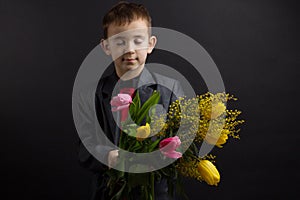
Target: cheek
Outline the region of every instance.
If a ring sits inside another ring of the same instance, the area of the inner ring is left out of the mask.
[[[122,61],[122,57],[119,56],[118,58],[116,55],[112,55],[112,59],[115,64],[120,64]]]
[[[118,61],[116,60],[120,60],[122,55],[121,53],[116,53],[112,54],[112,59]]]
[[[139,59],[145,60],[147,56],[147,51],[145,50],[140,51],[138,53]]]
[[[117,49],[113,49],[111,52],[111,55],[114,60],[120,58],[123,54],[123,52],[121,48]]]

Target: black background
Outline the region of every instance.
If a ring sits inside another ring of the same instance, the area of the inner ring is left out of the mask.
[[[153,26],[163,27],[176,30],[189,35],[203,46],[215,61],[222,75],[227,90],[240,99],[232,105],[243,111],[242,117],[247,120],[241,131],[241,140],[232,140],[218,153],[217,166],[221,173],[221,181],[218,187],[213,187],[194,181],[187,181],[186,189],[191,199],[223,198],[228,199],[252,199],[256,198],[275,199],[287,199],[298,193],[299,165],[299,94],[298,85],[300,61],[299,40],[299,15],[296,1],[247,0],[226,0],[196,1],[171,0],[167,1],[139,1],[147,7],[153,18]],[[10,196],[3,199],[63,199],[88,200],[91,174],[80,167],[77,161],[77,135],[72,116],[71,101],[73,84],[78,70],[83,60],[94,47],[98,45],[102,34],[101,23],[103,15],[116,1],[85,0],[41,1],[1,0],[0,10],[1,78],[1,176],[2,190],[1,195]],[[178,62],[166,59],[166,64],[178,66]],[[199,81],[191,76],[190,80],[194,85]]]

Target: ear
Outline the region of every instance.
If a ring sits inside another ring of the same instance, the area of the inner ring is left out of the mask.
[[[151,36],[149,40],[149,45],[147,51],[148,54],[150,54],[153,50],[156,44],[157,40],[158,39],[154,36]]]
[[[101,39],[100,44],[103,50],[106,54],[107,55],[111,55],[111,53],[109,45],[107,40]]]

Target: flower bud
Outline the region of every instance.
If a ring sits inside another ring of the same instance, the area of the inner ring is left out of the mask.
[[[113,97],[110,103],[112,107],[112,112],[116,112],[117,111],[122,110],[129,107],[130,105],[131,102],[132,104],[132,99],[130,95],[126,94],[118,94],[117,96]]]
[[[208,185],[213,185],[217,186],[220,180],[220,175],[218,171],[214,165],[208,160],[201,160],[198,165],[198,170],[200,174],[200,175],[203,179]]]
[[[138,129],[137,127],[136,138],[138,141],[142,141],[150,135],[150,126],[147,122],[145,126],[140,126]]]
[[[178,159],[178,158],[182,157],[182,153],[181,152],[177,152],[176,150],[181,144],[181,142],[178,136],[174,136],[174,137],[167,138],[161,141],[159,145],[160,150],[163,155],[167,157],[172,158]]]

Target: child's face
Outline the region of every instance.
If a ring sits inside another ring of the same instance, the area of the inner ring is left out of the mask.
[[[136,71],[138,74],[142,70],[146,61],[147,55],[151,53],[154,47],[157,39],[153,36],[149,37],[149,31],[147,24],[145,20],[140,19],[132,22],[128,24],[123,25],[119,25],[113,24],[109,25],[107,32],[108,36],[108,40],[102,40],[101,44],[103,48],[107,55],[111,55],[118,75],[120,77],[129,71]]]

